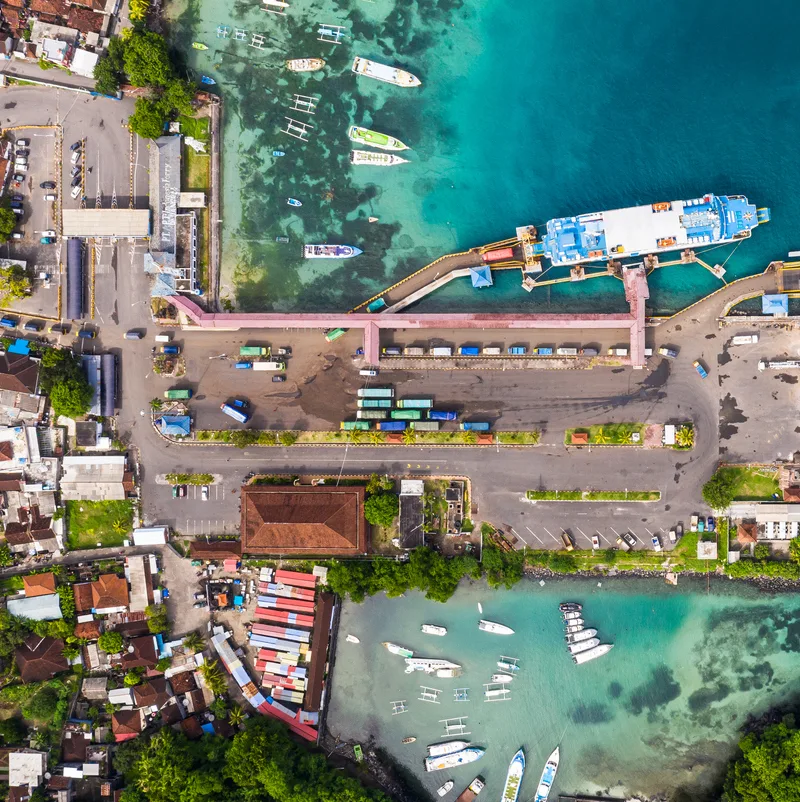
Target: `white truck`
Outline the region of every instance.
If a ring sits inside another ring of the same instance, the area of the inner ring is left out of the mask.
[[[281,371],[285,370],[285,363],[276,361],[257,361],[252,363],[252,369],[255,371]]]
[[[732,338],[731,343],[732,345],[755,344],[759,343],[759,336],[756,332],[756,334],[742,335],[737,335]]]

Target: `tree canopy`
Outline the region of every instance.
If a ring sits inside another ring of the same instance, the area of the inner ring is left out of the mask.
[[[392,525],[399,512],[399,500],[397,495],[393,493],[385,493],[378,495],[373,495],[366,499],[364,506],[364,512],[366,520],[371,524],[383,526],[387,527]]]
[[[102,633],[98,639],[98,644],[99,648],[108,654],[117,654],[121,652],[123,647],[123,637],[119,632],[113,631],[109,631]]]
[[[6,205],[0,206],[0,243],[6,242],[15,228],[17,223],[17,217],[11,209]]]
[[[125,775],[127,789],[123,798],[124,802],[210,802],[222,799],[285,802],[389,802],[383,793],[362,787],[358,781],[329,766],[323,755],[295,742],[281,724],[266,717],[256,717],[248,721],[246,729],[230,740],[215,736],[205,736],[198,741],[190,741],[183,735],[164,728],[147,742],[143,737],[123,745],[117,751],[114,767]]]
[[[91,405],[93,391],[81,367],[80,361],[71,351],[64,349],[46,349],[42,355],[40,378],[40,387],[42,392],[49,395],[54,414],[75,418],[87,413]]]
[[[729,765],[724,785],[725,799],[729,802],[785,802],[800,799],[800,731],[794,725],[793,716],[787,716],[782,723],[769,726],[760,734],[750,733],[739,742],[740,755]]]
[[[705,501],[710,507],[716,511],[727,509],[733,500],[734,496],[734,478],[726,472],[718,470],[702,488],[702,494]]]
[[[169,56],[166,41],[162,36],[156,33],[147,31],[132,31],[124,40],[123,61],[124,71],[132,85],[137,87],[154,86],[164,87],[173,76],[173,69]]]

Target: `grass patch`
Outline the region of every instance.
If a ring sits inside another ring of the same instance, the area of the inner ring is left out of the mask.
[[[495,439],[498,444],[505,445],[539,445],[541,433],[536,429],[531,431],[503,431],[495,433]]]
[[[132,530],[133,516],[133,504],[130,500],[93,502],[89,501],[66,501],[67,514],[68,544],[71,550],[94,548],[99,544],[103,547],[120,546]]]
[[[184,136],[188,136],[199,140],[205,143],[209,143],[210,118],[206,116],[200,117],[192,117],[185,115],[180,115],[178,118],[181,128],[181,132]]]
[[[661,497],[660,491],[594,491],[532,490],[525,493],[528,499],[534,501],[631,501],[658,501]]]
[[[735,500],[748,501],[768,501],[773,500],[773,494],[781,495],[778,480],[778,471],[774,469],[743,466],[719,468],[718,473],[733,481],[733,496]]]
[[[13,595],[24,588],[24,584],[22,576],[11,576],[0,580],[0,595],[6,596],[9,595]]]
[[[572,445],[572,434],[577,433],[588,433],[588,445],[626,445],[639,446],[643,445],[645,424],[641,423],[620,423],[618,424],[607,424],[567,429],[565,433],[565,445]],[[633,434],[639,434],[639,442],[634,442]]]

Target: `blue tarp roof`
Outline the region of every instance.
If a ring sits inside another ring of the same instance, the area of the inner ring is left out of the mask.
[[[191,427],[191,418],[188,416],[161,416],[156,422],[162,434],[175,436],[176,435],[189,435]]]
[[[30,351],[30,341],[26,339],[16,339],[13,344],[8,347],[7,351],[10,353],[17,354],[28,355]]]
[[[487,265],[470,268],[470,275],[473,288],[480,288],[494,285],[490,267]]]
[[[208,722],[201,725],[202,732],[212,735],[216,734],[212,723]]]
[[[788,295],[782,294],[775,294],[773,295],[766,295],[762,296],[762,314],[767,315],[784,316],[788,316]]]

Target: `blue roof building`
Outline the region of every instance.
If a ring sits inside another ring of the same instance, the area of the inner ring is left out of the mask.
[[[161,433],[167,436],[189,436],[191,428],[191,418],[185,415],[181,416],[169,416],[165,415],[160,417],[156,420],[156,425],[158,426]]]
[[[765,295],[762,297],[762,314],[767,315],[771,315],[777,317],[784,317],[788,316],[788,294],[779,294]]]
[[[491,269],[488,265],[469,268],[473,288],[479,288],[488,287],[493,285],[493,279],[491,273]]]

